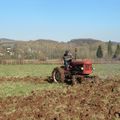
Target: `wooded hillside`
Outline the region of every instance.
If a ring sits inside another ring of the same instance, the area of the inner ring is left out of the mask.
[[[41,60],[52,59],[61,59],[63,55],[65,50],[71,50],[72,53],[75,54],[75,48],[77,48],[77,58],[82,58],[80,59],[89,58],[95,59],[96,57],[96,52],[99,45],[101,45],[101,46],[103,50],[103,58],[107,58],[107,48],[108,42],[104,42],[100,40],[90,39],[75,39],[71,40],[68,42],[59,42],[52,40],[46,40],[40,39],[36,40],[24,41],[11,40],[9,39],[1,38],[0,41],[0,58],[3,59],[37,59]],[[113,54],[115,50],[118,43],[113,43],[112,41],[112,44]]]

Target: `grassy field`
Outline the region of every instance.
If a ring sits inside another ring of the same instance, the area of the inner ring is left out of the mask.
[[[4,81],[6,82],[2,82],[0,85],[0,97],[4,98],[10,96],[27,96],[33,91],[38,91],[56,89],[62,89],[64,85],[60,84],[59,85],[57,84],[51,84],[47,83],[41,84],[36,84],[28,82],[24,82],[20,81],[21,82],[17,81],[19,82],[8,81]]]
[[[31,76],[31,77],[35,76],[45,78],[48,76],[50,76],[52,71],[57,65],[43,65],[45,64],[39,65],[34,65],[31,64],[27,65],[0,65],[0,76],[3,77],[10,77],[11,80],[5,81],[3,81],[7,79],[3,78],[5,79],[0,83],[0,97],[15,96],[25,95],[29,95],[33,90],[43,90],[56,89],[60,88],[60,89],[64,87],[64,85],[56,84],[55,83],[53,84],[46,83],[42,84],[38,83],[37,84],[33,82],[29,82],[29,80],[25,82],[26,81],[16,81],[16,82],[12,80],[12,77],[20,77]],[[120,65],[118,64],[96,64],[92,66],[95,67],[95,71],[92,73],[95,75],[97,75],[101,77],[101,78],[105,78],[109,76],[114,77],[112,76],[119,75],[120,75]],[[38,78],[38,80],[42,80],[40,79]]]
[[[55,67],[60,65],[51,65],[53,64],[49,65],[41,64],[39,65],[27,64],[25,65],[0,65],[0,76],[6,76],[4,77],[13,76],[19,77],[30,76],[39,76],[43,77],[50,76],[52,71],[54,68]],[[96,64],[92,66],[95,67],[95,71],[94,69],[93,74],[98,75],[102,77],[105,77],[111,75],[120,75],[120,64]]]
[[[41,84],[39,83],[37,84],[33,82],[25,81],[27,82],[23,81],[14,81],[13,82],[12,77],[23,77],[28,76],[32,77],[35,76],[39,77],[46,78],[46,77],[51,75],[51,72],[54,67],[56,67],[56,65],[43,65],[45,64],[38,65],[28,64],[30,65],[26,64],[28,65],[0,65],[0,77],[3,77],[3,79],[1,83],[0,84],[0,97],[5,98],[3,97],[12,96],[26,96],[30,94],[32,90],[33,91],[39,90],[40,91],[44,90],[59,89],[63,87],[63,85],[45,83]],[[4,77],[10,77],[10,81],[6,81],[6,78]],[[38,78],[36,78],[40,80],[42,79]]]
[[[97,75],[102,78],[105,78],[109,76],[114,76],[118,75],[116,76],[120,75],[120,64],[96,64],[92,66],[95,67],[95,71],[94,69],[93,74]]]
[[[26,64],[24,65],[0,65],[0,76],[14,76],[18,77],[31,76],[38,76],[45,77],[50,75],[52,70],[56,65],[48,65],[42,64],[38,65],[32,64]]]

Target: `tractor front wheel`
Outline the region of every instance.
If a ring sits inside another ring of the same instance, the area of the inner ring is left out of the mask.
[[[64,82],[65,79],[64,70],[65,69],[61,68],[58,67],[54,69],[52,73],[52,77],[53,81],[57,83]]]

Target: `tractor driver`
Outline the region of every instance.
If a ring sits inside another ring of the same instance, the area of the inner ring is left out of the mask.
[[[67,70],[68,69],[73,57],[71,52],[68,50],[66,50],[63,57],[65,69]]]

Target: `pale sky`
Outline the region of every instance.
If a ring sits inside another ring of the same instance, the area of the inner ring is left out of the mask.
[[[41,39],[50,39],[60,41],[68,41],[74,38],[92,38],[107,41],[109,40],[116,41],[120,42],[120,0],[0,0],[0,38],[7,38],[21,40],[32,40]]]

